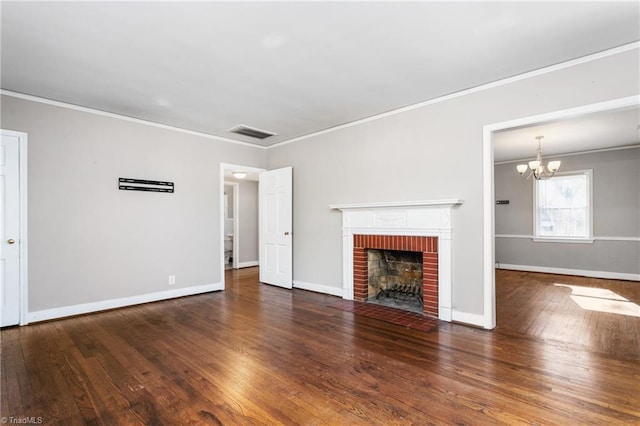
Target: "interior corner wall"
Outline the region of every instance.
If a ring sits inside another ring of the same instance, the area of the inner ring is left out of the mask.
[[[496,199],[510,200],[509,205],[495,205],[496,263],[522,267],[570,269],[587,273],[599,272],[640,275],[640,148],[626,149],[559,157],[562,162],[561,172],[584,170],[593,170],[593,243],[558,243],[533,241],[533,181],[522,179],[515,169],[516,163],[497,164],[494,169],[495,195]]]
[[[28,294],[29,312],[42,311],[158,293],[221,283],[220,186],[219,164],[223,162],[249,165],[262,168],[266,166],[266,150],[144,124],[8,96],[1,96],[1,128],[25,132],[28,136],[28,267],[29,281]],[[175,194],[118,190],[118,177],[171,181],[175,183]],[[175,275],[176,285],[168,286],[168,275]]]
[[[491,124],[640,94],[638,49],[621,53],[445,100],[306,138],[268,149],[268,168],[292,166],[294,171],[294,240],[294,280],[337,288],[342,288],[342,246],[341,213],[328,207],[332,204],[460,198],[465,202],[452,211],[453,236],[453,314],[484,315],[483,250],[483,126]],[[473,72],[471,63],[468,72]]]
[[[258,213],[259,209],[258,200],[258,181],[240,181],[239,188],[239,227],[240,231],[239,240],[239,259],[240,267],[250,264],[257,265],[259,259],[258,232]]]

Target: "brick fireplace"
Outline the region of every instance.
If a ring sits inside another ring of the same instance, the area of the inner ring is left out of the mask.
[[[463,202],[459,199],[349,204],[331,205],[331,209],[337,209],[342,212],[343,260],[343,299],[349,300],[364,301],[369,297],[367,282],[368,276],[367,249],[383,249],[422,252],[423,315],[433,316],[445,321],[451,321],[452,313],[452,240],[451,209]]]
[[[424,315],[438,317],[439,308],[438,293],[438,238],[425,236],[385,235],[368,235],[354,234],[353,239],[353,299],[357,301],[366,301],[370,298],[368,282],[369,273],[367,251],[373,249],[415,252],[420,252],[422,256],[422,307]]]

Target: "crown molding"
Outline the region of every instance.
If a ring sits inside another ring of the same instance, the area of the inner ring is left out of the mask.
[[[640,144],[636,144],[632,145],[629,145],[597,149],[573,152],[569,153],[559,154],[545,154],[546,157],[551,158],[549,157],[558,158],[587,154],[597,153],[630,149],[640,148]],[[532,157],[523,159],[507,160],[493,163],[494,165],[498,165],[516,163],[521,163],[526,161],[530,161]]]
[[[479,92],[502,86],[534,77],[550,73],[567,68],[615,55],[640,48],[640,41],[638,41],[589,55],[520,74],[446,95],[372,116],[326,129],[284,141],[268,146],[267,149],[279,147],[295,142],[366,123],[420,108]]]
[[[250,143],[235,140],[213,135],[150,121],[96,109],[54,100],[12,91],[4,89],[0,89],[0,95],[12,97],[73,110],[92,114],[116,119],[154,127],[205,138],[222,142],[231,143],[254,148],[266,150],[266,147]]]
[[[439,97],[372,116],[283,141],[272,145],[266,146],[235,140],[200,132],[118,114],[30,95],[4,89],[0,89],[0,94],[41,103],[122,120],[192,135],[214,140],[267,150],[310,138],[355,126],[406,112],[471,94],[487,90],[560,70],[633,50],[640,49],[640,41],[638,41],[607,50],[520,74]]]

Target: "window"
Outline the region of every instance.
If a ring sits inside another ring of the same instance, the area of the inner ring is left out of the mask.
[[[543,240],[592,242],[592,193],[591,188],[592,170],[556,174],[552,179],[535,181],[534,196],[534,239]]]

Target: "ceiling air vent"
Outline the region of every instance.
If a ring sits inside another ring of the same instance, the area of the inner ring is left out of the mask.
[[[251,127],[244,125],[238,125],[228,130],[229,132],[251,137],[259,139],[264,139],[273,136],[278,134],[276,133],[270,132],[263,130]]]

